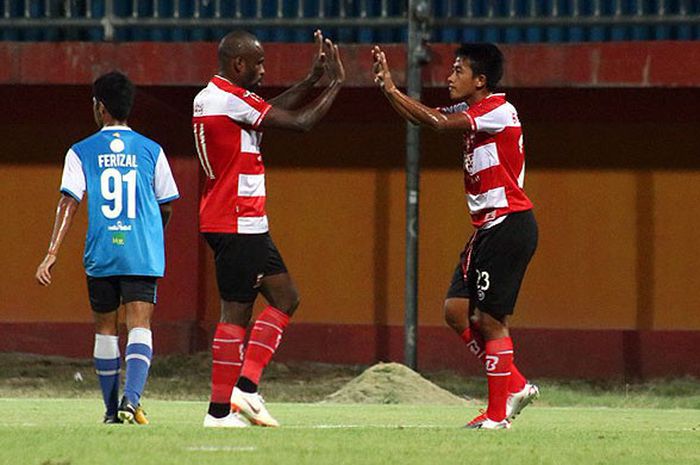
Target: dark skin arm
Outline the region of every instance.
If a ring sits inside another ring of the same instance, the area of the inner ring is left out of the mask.
[[[327,39],[323,42],[327,63],[326,72],[330,79],[330,84],[323,90],[321,94],[308,104],[297,110],[291,111],[273,106],[266,115],[261,124],[262,128],[277,128],[288,129],[306,132],[313,128],[329,110],[339,91],[345,79],[345,73],[337,46]]]
[[[172,216],[172,206],[170,202],[164,203],[159,205],[162,220],[163,230],[165,230]]]
[[[461,113],[455,114],[444,114],[437,110],[429,107],[399,91],[392,79],[385,53],[376,45],[372,51],[374,62],[373,66],[374,80],[380,87],[394,109],[405,119],[415,124],[423,125],[437,131],[453,130],[466,131],[472,131],[472,125],[467,117]]]
[[[62,194],[57,207],[53,230],[48,250],[46,255],[38,267],[35,276],[38,283],[44,286],[50,285],[52,280],[51,271],[52,266],[55,264],[60,247],[72,223],[76,211],[80,203],[69,195]]]
[[[287,110],[292,110],[297,108],[307,97],[315,85],[323,76],[326,66],[326,55],[324,51],[324,43],[323,36],[320,30],[316,30],[314,34],[314,39],[317,46],[318,50],[309,73],[304,79],[291,87],[281,94],[267,101],[275,107]]]

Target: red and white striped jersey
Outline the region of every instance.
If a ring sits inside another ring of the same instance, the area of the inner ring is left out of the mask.
[[[202,167],[206,176],[206,181],[200,201],[200,232],[251,234],[268,232],[268,222],[265,207],[266,196],[264,167],[260,148],[262,133],[258,128],[271,106],[257,95],[238,86],[219,76],[214,76],[206,87],[196,95],[193,105],[193,126],[196,149]]]
[[[463,112],[472,123],[473,131],[465,132],[463,142],[464,180],[468,207],[474,228],[488,227],[501,221],[494,221],[510,213],[532,209],[533,205],[523,190],[525,169],[522,129],[516,110],[513,105],[506,101],[505,94],[492,94],[468,108],[464,103],[440,109],[446,113]]]

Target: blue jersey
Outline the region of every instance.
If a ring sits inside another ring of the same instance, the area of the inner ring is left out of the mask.
[[[109,126],[73,145],[66,156],[60,191],[80,201],[86,191],[88,199],[88,227],[85,245],[84,262],[86,273],[93,277],[131,275],[163,277],[165,264],[163,228],[159,204],[179,198],[179,194],[164,152],[158,144],[125,126]]]

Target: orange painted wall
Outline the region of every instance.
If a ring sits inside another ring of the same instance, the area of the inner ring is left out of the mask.
[[[653,89],[629,94],[601,90],[544,92],[524,90],[512,94],[525,122],[528,157],[527,189],[534,201],[541,231],[540,246],[525,282],[513,326],[528,328],[608,329],[700,329],[700,287],[694,270],[699,251],[695,236],[700,224],[697,202],[689,200],[700,198],[700,166],[694,153],[700,144],[696,120],[682,114],[667,122],[668,113],[639,116],[648,98],[659,97]],[[346,92],[325,123],[311,134],[266,133],[263,143],[268,170],[269,211],[272,233],[300,289],[303,300],[295,321],[313,323],[401,324],[403,318],[404,218],[403,128],[371,92]],[[81,262],[84,216],[80,216],[62,251],[53,287],[41,290],[33,281],[34,268],[44,253],[53,218],[63,154],[71,142],[93,131],[85,105],[90,91],[81,86],[0,88],[0,98],[19,94],[39,104],[49,95],[56,96],[57,114],[22,114],[0,122],[0,138],[14,141],[0,158],[0,214],[4,220],[0,248],[8,272],[0,284],[0,320],[7,322],[90,321]],[[162,283],[158,320],[215,322],[218,308],[211,257],[196,234],[196,202],[200,175],[191,146],[187,105],[197,88],[144,88],[132,124],[160,141],[170,154],[184,198],[175,205],[175,216],[168,234],[169,275]],[[471,231],[465,211],[460,171],[459,136],[425,133],[421,185],[419,321],[424,325],[442,325],[441,302],[460,250]],[[540,98],[544,93],[556,100],[546,103]],[[362,108],[374,109],[363,116]],[[621,99],[610,104],[611,95]],[[660,96],[673,99],[672,92]],[[440,95],[428,93],[427,100]]]

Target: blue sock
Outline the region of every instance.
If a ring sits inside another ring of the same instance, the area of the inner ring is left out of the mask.
[[[134,405],[138,405],[147,379],[152,357],[152,333],[149,329],[143,328],[133,328],[129,333],[125,356],[126,364],[126,378],[124,390],[124,395],[128,401]]]
[[[96,334],[94,348],[94,364],[102,392],[107,415],[116,415],[118,407],[120,378],[120,356],[117,336]]]

